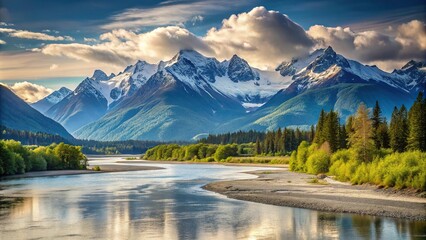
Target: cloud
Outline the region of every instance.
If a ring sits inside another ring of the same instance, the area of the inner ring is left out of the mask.
[[[85,38],[84,36],[84,40],[83,38],[84,42],[97,42],[98,40],[94,38]]]
[[[194,49],[205,55],[219,58],[221,60],[230,58],[233,54],[237,54],[248,61],[253,67],[274,69],[279,63],[300,55],[304,55],[316,48],[331,46],[338,52],[349,58],[360,61],[366,64],[375,64],[386,70],[396,67],[401,67],[403,63],[411,59],[423,59],[426,54],[426,42],[425,23],[415,20],[380,31],[375,30],[354,32],[350,27],[328,27],[320,25],[314,25],[306,31],[287,16],[276,11],[269,11],[263,7],[256,7],[250,11],[231,16],[223,21],[220,27],[211,29],[203,36],[197,36],[181,26],[175,26],[159,27],[147,32],[141,33],[124,29],[115,29],[99,36],[99,42],[85,40],[91,44],[76,43],[62,44],[49,44],[39,49],[43,54],[51,56],[63,56],[73,59],[92,63],[93,68],[100,64],[106,64],[116,67],[123,67],[141,59],[150,62],[157,62],[161,60],[168,60],[176,54],[180,49]],[[198,7],[191,16],[196,18]],[[119,18],[117,24],[124,19],[124,15],[120,15],[123,19]]]
[[[5,41],[0,39],[0,45],[3,45],[7,43]]]
[[[366,63],[377,63],[382,67],[388,70],[395,65],[396,60],[401,63],[413,59],[424,59],[426,55],[426,28],[425,23],[415,20],[402,24],[395,28],[391,27],[384,33],[377,31],[369,31],[353,32],[350,28],[334,27],[326,27],[321,25],[317,25],[310,27],[307,33],[313,38],[317,45],[316,47],[321,47],[332,46],[338,52],[350,58]]]
[[[9,36],[12,37],[27,39],[45,40],[48,41],[74,41],[75,39],[70,36],[54,36],[44,33],[28,31],[24,30],[20,30],[9,28],[0,28],[0,33],[8,33]]]
[[[157,28],[150,32],[139,34],[129,31],[123,29],[111,31],[100,36],[101,43],[93,45],[80,44],[76,43],[66,44],[49,44],[42,48],[42,53],[54,56],[63,56],[87,62],[103,62],[118,66],[122,66],[133,62],[140,59],[153,62],[171,58],[177,52],[182,49],[194,49],[206,53],[212,53],[212,51],[204,41],[183,28],[175,26]]]
[[[233,54],[237,54],[249,61],[253,65],[264,68],[267,67],[274,68],[285,59],[304,54],[309,51],[314,44],[302,27],[291,20],[287,16],[276,11],[269,11],[262,7],[256,7],[249,12],[231,16],[230,18],[223,20],[222,25],[219,29],[214,28],[210,29],[204,39],[214,50],[218,58],[230,58]]]
[[[191,24],[194,25],[198,22],[202,22],[204,19],[204,17],[200,15],[198,15],[191,18],[193,19],[189,20],[193,23]]]
[[[0,21],[0,26],[7,26],[5,27],[9,26],[13,26],[15,25],[11,23],[1,22]]]
[[[131,8],[113,16],[110,18],[111,22],[103,26],[104,29],[118,29],[122,28],[129,29],[138,29],[142,27],[163,26],[174,25],[179,26],[183,26],[185,22],[190,21],[195,17],[205,14],[211,14],[219,11],[228,9],[233,6],[244,5],[243,1],[238,1],[218,0],[216,1],[194,1],[187,3],[179,3],[176,1],[168,1],[152,8]]]
[[[56,64],[52,64],[49,68],[49,70],[54,70],[58,68],[59,66]]]
[[[53,90],[40,85],[35,84],[25,81],[24,82],[20,82],[16,83],[9,87],[12,91],[13,91],[22,99],[27,102],[32,103],[37,101],[47,96],[48,95],[53,92]]]

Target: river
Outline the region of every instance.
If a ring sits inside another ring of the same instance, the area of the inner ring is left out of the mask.
[[[240,172],[261,169],[260,167],[241,167],[200,164],[154,164],[166,169],[158,170],[109,173],[20,179],[10,180],[0,182],[0,197],[11,196],[15,199],[12,204],[2,204],[0,210],[0,239],[169,239],[409,239],[424,236],[425,222],[415,222],[397,219],[346,214],[327,213],[304,209],[274,206],[230,199],[200,188],[211,181],[251,178],[255,176]],[[90,157],[92,165],[115,162],[119,157]]]

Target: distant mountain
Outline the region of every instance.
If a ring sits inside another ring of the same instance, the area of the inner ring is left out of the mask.
[[[45,114],[63,125],[68,131],[72,132],[87,124],[96,120],[103,116],[107,111],[109,107],[114,105],[118,102],[125,96],[131,96],[140,86],[144,84],[151,75],[155,73],[157,66],[140,61],[128,67],[123,72],[116,75],[112,74],[108,77],[102,70],[95,70],[94,75],[80,83],[74,91],[62,100],[54,105],[45,112]]]
[[[320,111],[333,109],[339,111],[342,120],[355,111],[359,103],[363,102],[372,107],[376,100],[380,100],[385,116],[389,118],[394,106],[405,104],[409,107],[418,92],[425,90],[425,63],[411,61],[402,68],[391,73],[385,72],[374,66],[368,66],[346,58],[329,47],[325,49],[319,49],[306,56],[295,58],[278,66],[275,71],[263,71],[252,67],[243,59],[235,55],[230,59],[221,62],[214,58],[206,57],[193,50],[182,50],[170,60],[156,64],[151,64],[141,61],[129,66],[120,74],[108,76],[98,71],[91,77],[82,82],[73,93],[48,110],[49,116],[60,122],[78,138],[101,140],[148,139],[152,140],[187,140],[206,133],[218,133],[243,129],[269,130],[287,126],[306,126],[315,124]]]
[[[73,139],[73,137],[58,123],[42,114],[30,106],[25,102],[17,96],[9,89],[5,85],[0,85],[0,125],[11,129],[32,131],[33,132],[43,132],[51,134],[58,135],[67,139]]]
[[[385,72],[374,66],[368,66],[352,60],[347,59],[336,53],[330,47],[326,49],[320,49],[305,57],[281,64],[277,69],[283,76],[291,76],[293,81],[289,87],[280,91],[255,112],[229,122],[221,126],[217,131],[224,132],[239,129],[271,130],[287,126],[307,126],[315,124],[322,108],[328,111],[332,109],[338,111],[342,120],[354,113],[360,103],[364,102],[368,107],[373,107],[376,100],[380,102],[384,116],[390,119],[393,107],[403,105],[410,106],[419,91],[424,91],[425,71],[420,69],[423,65],[411,62],[401,69],[390,73]]]
[[[37,110],[42,113],[45,113],[48,109],[54,105],[59,102],[72,92],[71,90],[65,87],[61,87],[60,89],[53,92],[44,98],[30,105]]]

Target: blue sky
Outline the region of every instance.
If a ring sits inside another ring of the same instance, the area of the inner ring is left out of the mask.
[[[426,5],[424,0],[413,0],[347,1],[343,0],[303,1],[292,0],[280,1],[251,0],[237,1],[218,0],[214,1],[179,0],[157,1],[147,0],[143,1],[129,0],[114,1],[96,0],[45,0],[41,1],[27,0],[0,0],[0,44],[2,63],[0,63],[0,81],[9,84],[21,81],[29,81],[49,88],[56,89],[63,85],[73,88],[86,76],[99,67],[107,72],[117,72],[138,59],[142,59],[152,62],[169,59],[178,49],[190,46],[206,55],[224,59],[235,53],[243,57],[251,64],[260,68],[273,68],[277,63],[312,50],[323,45],[331,45],[340,53],[367,64],[375,64],[387,70],[400,66],[409,59],[421,59],[426,50],[424,29]],[[137,45],[141,48],[148,48],[160,44],[155,54],[144,49],[134,49],[130,47]],[[260,31],[261,39],[256,39],[250,34],[255,31]],[[277,53],[270,62],[266,61],[274,50],[277,46]],[[124,50],[114,40],[118,38],[126,44]],[[248,47],[251,49],[234,48],[227,47],[234,44]],[[244,32],[237,34],[238,30],[247,28],[250,32],[246,37]],[[373,42],[384,46],[379,49],[373,46]],[[262,23],[255,19],[259,17],[267,19]],[[230,26],[223,25],[224,18],[228,21]],[[163,42],[164,35],[172,38]],[[295,28],[297,37],[291,37]],[[412,41],[416,42],[416,46],[406,43]],[[232,43],[223,39],[235,39]],[[267,57],[258,56],[265,52]],[[276,39],[263,46],[270,39]],[[409,29],[418,29],[417,33]],[[273,36],[275,32],[282,35]],[[281,16],[286,14],[289,19]]]

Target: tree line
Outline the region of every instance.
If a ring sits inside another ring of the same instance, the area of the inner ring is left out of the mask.
[[[26,172],[35,171],[53,170],[76,169],[86,169],[87,159],[82,152],[81,147],[62,143],[56,144],[52,144],[48,146],[33,147],[23,146],[20,142],[13,140],[0,140],[0,176],[5,175],[21,174]]]
[[[163,143],[158,141],[129,140],[121,141],[100,141],[90,140],[70,139],[66,139],[60,136],[41,132],[34,132],[23,130],[17,130],[8,128],[0,125],[0,139],[6,140],[9,139],[18,141],[25,145],[46,146],[55,143],[63,143],[82,146],[82,152],[85,154],[139,154],[144,152],[150,148]]]

